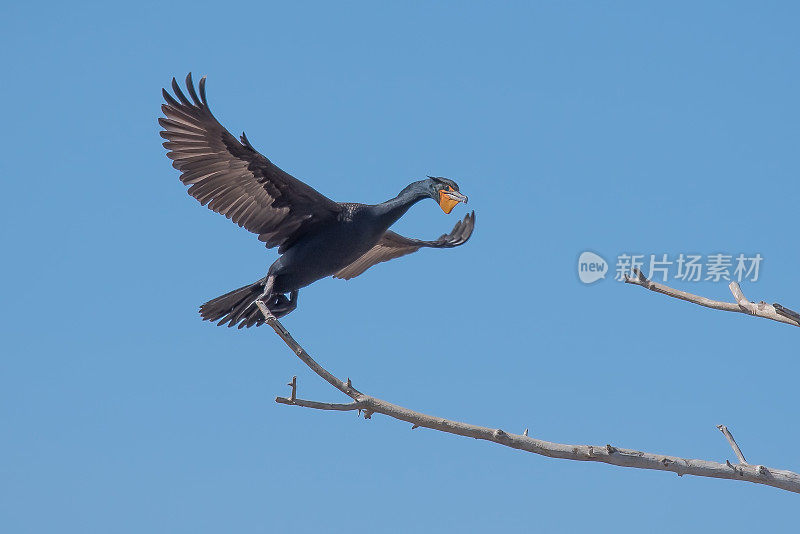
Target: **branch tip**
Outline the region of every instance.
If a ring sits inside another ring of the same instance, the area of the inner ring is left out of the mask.
[[[742,452],[729,430],[725,425],[717,425],[717,427],[723,434],[726,438],[732,448],[738,459],[741,465],[748,465],[746,460]]]
[[[632,269],[633,276],[626,274],[624,276],[624,282],[630,284],[639,285],[648,289],[654,290],[654,285],[642,272],[637,266]]]

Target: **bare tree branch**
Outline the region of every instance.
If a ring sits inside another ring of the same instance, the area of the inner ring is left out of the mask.
[[[654,282],[645,277],[639,268],[633,268],[634,276],[625,275],[625,283],[641,286],[652,291],[709,308],[724,311],[748,314],[795,326],[800,326],[800,314],[782,306],[777,303],[770,305],[763,301],[754,303],[745,298],[737,282],[733,281],[728,285],[736,301],[735,303],[713,300],[675,289],[659,283]]]
[[[375,412],[412,424],[412,428],[424,427],[448,433],[489,441],[513,448],[549,457],[573,460],[600,462],[618,466],[675,472],[678,476],[689,475],[737,480],[767,485],[800,494],[800,474],[759,465],[720,463],[704,460],[683,458],[616,447],[609,444],[604,446],[560,444],[529,437],[527,430],[521,435],[509,433],[497,428],[490,428],[446,419],[416,412],[363,393],[355,389],[349,379],[344,382],[335,377],[315,361],[308,354],[262,303],[257,302],[267,322],[296,355],[313,371],[334,387],[355,401],[348,404],[333,404],[304,400],[296,398],[296,379],[291,380],[292,394],[290,398],[278,397],[275,401],[285,404],[325,410],[362,410],[366,419]]]

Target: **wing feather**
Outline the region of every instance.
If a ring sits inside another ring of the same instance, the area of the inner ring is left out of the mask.
[[[374,265],[412,253],[424,247],[437,248],[450,248],[462,245],[471,237],[475,222],[475,215],[473,211],[456,224],[450,233],[444,234],[434,241],[429,241],[407,238],[392,231],[387,231],[376,245],[348,266],[335,273],[334,277],[348,280],[361,274]]]
[[[189,186],[188,193],[204,205],[254,233],[269,247],[279,246],[281,253],[314,226],[336,218],[341,209],[340,205],[283,171],[252,147],[243,133],[241,143],[218,122],[209,109],[205,91],[205,76],[200,80],[197,92],[190,73],[186,79],[187,97],[175,79],[171,80],[172,95],[165,88],[162,92],[166,103],[161,105],[164,116],[158,119],[163,129],[160,133],[174,167],[181,172],[181,181]]]

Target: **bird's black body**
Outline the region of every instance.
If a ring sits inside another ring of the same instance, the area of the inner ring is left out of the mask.
[[[162,107],[166,118],[159,119],[173,165],[182,172],[181,180],[190,186],[189,193],[211,209],[220,213],[259,236],[270,247],[278,246],[281,255],[272,265],[263,279],[212,300],[200,307],[204,319],[241,327],[263,324],[264,319],[254,302],[260,298],[265,302],[272,313],[279,317],[293,310],[297,304],[298,290],[326,276],[348,279],[359,275],[372,265],[413,252],[422,247],[447,248],[460,245],[468,240],[474,227],[474,212],[458,222],[452,232],[432,242],[406,238],[388,230],[412,205],[425,198],[436,198],[444,211],[449,212],[456,203],[466,201],[454,181],[433,177],[410,184],[395,198],[376,205],[334,202],[278,168],[254,149],[243,134],[240,142],[218,123],[209,110],[205,95],[205,77],[201,81],[199,98],[189,74],[187,84],[191,102],[183,93],[174,79],[172,84],[177,100],[164,90],[166,102]]]
[[[415,203],[428,196],[426,191],[418,192],[409,192],[383,204],[369,205],[350,203],[341,203],[342,209],[335,222],[308,234],[296,244],[289,248],[270,267],[268,275],[275,275],[274,290],[278,293],[287,293],[304,287],[319,279],[333,275],[351,264],[377,244],[391,225],[395,222]]]
[[[302,288],[321,278],[332,275],[353,262],[375,245],[388,228],[390,224],[386,217],[381,217],[379,206],[349,204],[342,204],[342,210],[334,222],[314,232],[309,233],[296,244],[288,249],[270,267],[268,274],[275,276],[274,290],[279,293],[286,293]]]

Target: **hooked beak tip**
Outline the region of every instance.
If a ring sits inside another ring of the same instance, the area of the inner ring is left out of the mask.
[[[448,197],[457,202],[462,202],[466,204],[468,202],[468,198],[467,196],[455,191],[451,191],[451,192],[446,193]]]

